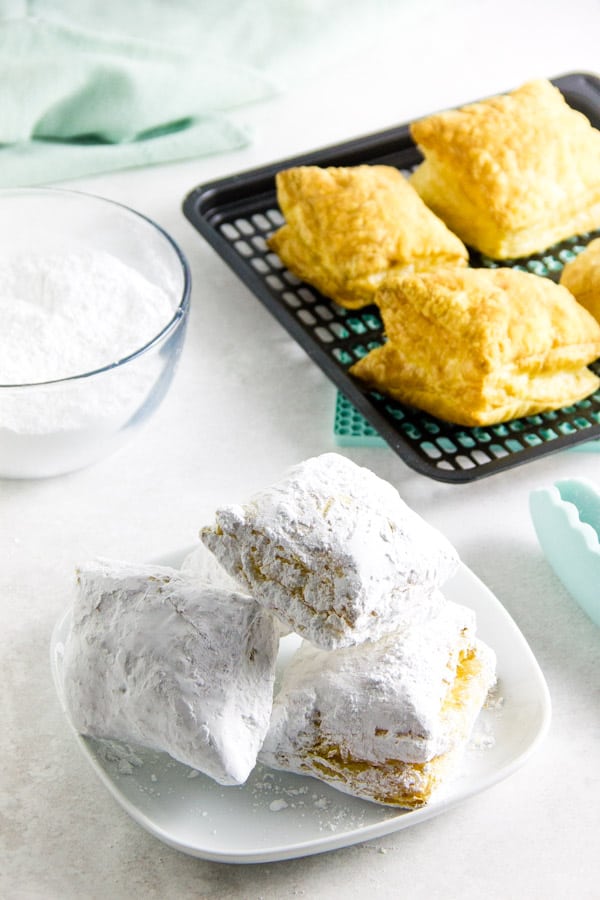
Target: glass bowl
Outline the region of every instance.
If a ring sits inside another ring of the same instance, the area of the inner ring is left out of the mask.
[[[126,206],[103,198],[74,191],[50,188],[0,190],[0,260],[10,260],[13,282],[18,281],[19,265],[13,260],[58,259],[107,259],[111,266],[126,266],[132,278],[141,279],[166,296],[164,324],[116,359],[89,366],[89,370],[43,380],[11,378],[9,384],[3,370],[0,380],[0,478],[33,478],[53,476],[87,466],[117,449],[133,436],[157,409],[170,387],[183,345],[189,310],[191,284],[188,263],[174,240],[154,222]],[[6,334],[9,328],[12,304],[3,299]],[[7,294],[0,268],[0,295]]]

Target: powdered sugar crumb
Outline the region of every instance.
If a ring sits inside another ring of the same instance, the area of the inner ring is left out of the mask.
[[[481,731],[477,731],[472,734],[468,745],[469,749],[482,750],[489,749],[495,745],[495,739],[492,733]]]
[[[104,740],[98,740],[96,743],[98,754],[105,761],[112,764],[116,767],[118,773],[122,775],[132,775],[135,769],[143,766],[143,761],[137,753],[128,745],[116,741]]]
[[[505,700],[503,696],[499,693],[499,685],[497,684],[490,689],[483,708],[487,710],[501,711],[503,709]]]
[[[483,751],[488,750],[495,746],[496,742],[495,731],[495,720],[503,713],[505,698],[500,692],[500,686],[497,682],[489,691],[485,702],[482,709],[482,713],[476,723],[468,743],[468,750],[473,751]]]

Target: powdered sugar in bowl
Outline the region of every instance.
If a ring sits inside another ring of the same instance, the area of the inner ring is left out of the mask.
[[[20,478],[52,476],[86,466],[116,449],[133,435],[157,408],[170,386],[183,345],[190,299],[190,274],[184,255],[170,236],[151,220],[120,204],[88,194],[52,188],[0,190],[0,448],[0,477]]]

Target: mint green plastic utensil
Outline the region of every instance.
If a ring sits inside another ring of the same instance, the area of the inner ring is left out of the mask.
[[[592,482],[582,477],[558,481],[551,487],[534,490],[530,495],[530,512],[539,542],[551,566],[569,592],[596,625],[600,626],[600,488]]]

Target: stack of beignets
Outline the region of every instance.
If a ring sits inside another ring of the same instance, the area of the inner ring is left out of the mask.
[[[377,288],[389,271],[427,269],[436,264],[467,265],[468,253],[463,244],[426,206],[399,171],[391,166],[364,165],[349,168],[306,166],[281,171],[276,177],[277,195],[286,223],[268,239],[268,244],[292,272],[344,307],[355,308],[372,303]]]
[[[380,803],[409,808],[423,806],[463,752],[478,713],[495,678],[495,653],[475,637],[474,612],[447,600],[439,589],[458,567],[458,556],[447,540],[406,506],[393,486],[338,454],[327,453],[294,467],[281,481],[257,494],[243,507],[225,507],[217,512],[215,525],[203,529],[200,536],[228,573],[248,589],[258,601],[306,639],[285,673],[259,760],[275,768],[312,775],[345,792]]]
[[[227,785],[244,783],[259,758],[272,767],[314,775],[342,790],[376,802],[409,808],[423,805],[462,752],[495,675],[495,653],[475,637],[475,613],[446,599],[439,589],[460,565],[456,551],[441,534],[408,508],[391,485],[339,455],[330,453],[302,462],[277,483],[259,493],[245,506],[218,509],[215,524],[201,529],[202,546],[186,558],[181,570],[100,559],[79,567],[72,625],[64,649],[65,698],[75,727],[87,736],[130,742],[161,751]],[[281,624],[307,638],[285,672],[282,689],[272,701]],[[237,590],[236,583],[250,587],[255,597]]]

